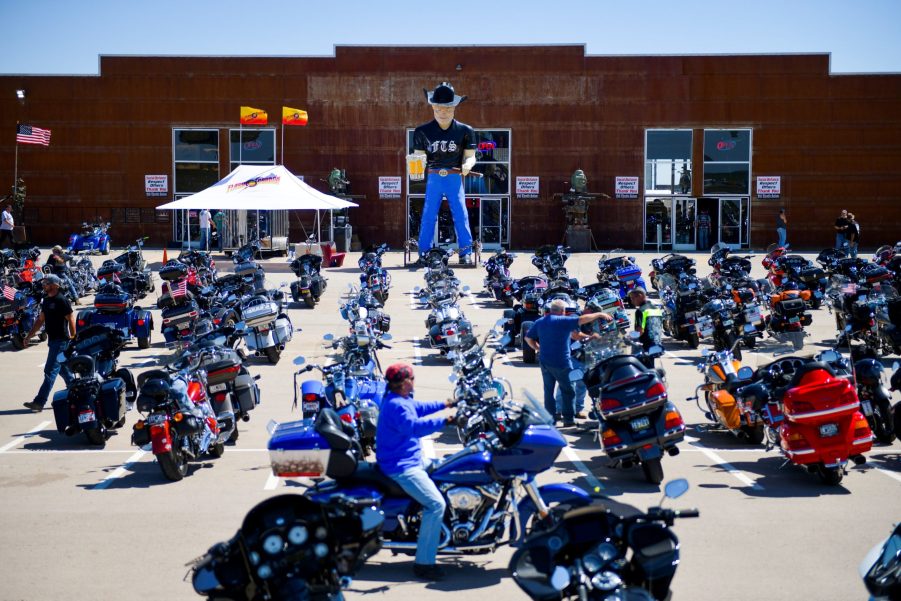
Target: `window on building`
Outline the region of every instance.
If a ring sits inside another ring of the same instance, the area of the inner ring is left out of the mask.
[[[704,130],[704,182],[703,189],[705,195],[720,194],[748,195],[750,191],[751,161],[752,129],[743,129],[739,130]]]
[[[229,158],[232,171],[240,164],[265,165],[272,165],[276,163],[275,142],[275,129],[243,129],[241,130],[230,130],[230,151]]]
[[[652,195],[690,194],[691,187],[692,130],[646,130],[645,171],[645,194]]]
[[[218,130],[212,129],[173,129],[174,180],[173,185],[174,196],[178,197],[198,192],[216,183],[219,178],[219,152],[218,148],[219,136]]]

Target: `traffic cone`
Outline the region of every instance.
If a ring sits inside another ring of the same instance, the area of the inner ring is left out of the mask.
[[[162,256],[162,261],[164,264],[168,262],[167,249],[168,248],[164,247],[163,258]]]

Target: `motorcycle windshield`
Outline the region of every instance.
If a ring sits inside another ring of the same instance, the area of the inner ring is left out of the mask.
[[[523,410],[527,415],[526,424],[553,425],[554,421],[552,416],[544,409],[543,403],[539,402],[537,398],[523,388],[522,393],[522,401],[519,402]]]

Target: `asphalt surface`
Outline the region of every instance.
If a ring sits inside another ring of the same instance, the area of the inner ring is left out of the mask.
[[[166,482],[151,453],[130,445],[130,432],[138,414],[129,413],[126,426],[101,450],[90,448],[82,436],[68,437],[55,431],[51,410],[37,415],[22,407],[39,388],[47,344],[37,344],[17,353],[7,342],[0,345],[0,372],[3,382],[0,428],[0,571],[0,600],[197,599],[186,577],[188,563],[214,543],[232,536],[250,507],[271,495],[303,491],[302,482],[274,479],[268,466],[266,422],[299,419],[291,410],[293,358],[300,354],[314,362],[327,359],[321,336],[344,333],[337,303],[349,284],[359,281],[354,252],[342,268],[327,270],[328,290],[315,310],[292,306],[289,313],[298,331],[275,367],[255,359],[250,372],[261,375],[262,403],[222,458],[196,462],[183,482]],[[742,442],[728,434],[697,427],[706,421],[693,402],[685,401],[702,378],[695,368],[701,353],[671,340],[661,364],[667,369],[670,398],[677,403],[689,428],[679,456],[663,458],[666,480],[687,477],[692,489],[669,506],[700,509],[700,519],[678,521],[674,529],[681,542],[681,562],[673,584],[674,599],[777,599],[846,600],[867,598],[856,567],[869,549],[886,536],[901,517],[901,443],[874,447],[865,466],[852,467],[840,485],[831,487],[797,467],[784,466],[780,454]],[[351,585],[347,598],[366,599],[437,598],[448,592],[473,593],[497,600],[526,598],[507,573],[510,550],[502,547],[492,554],[439,559],[451,575],[443,582],[425,583],[412,578],[412,558],[384,551],[374,556]],[[391,317],[392,349],[380,352],[383,366],[400,359],[417,365],[417,398],[445,399],[451,393],[450,364],[422,345],[427,311],[417,307],[410,290],[422,283],[421,272],[403,269],[401,253],[390,253],[384,263],[392,269],[393,285],[386,309]],[[577,428],[562,430],[569,443],[552,470],[539,476],[539,483],[569,482],[608,496],[610,506],[627,511],[659,504],[662,490],[645,482],[640,469],[608,469],[589,420]],[[495,372],[512,380],[517,397],[523,387],[540,397],[540,373],[536,366],[523,364],[516,352],[495,364]],[[475,293],[463,301],[464,310],[483,334],[501,317],[502,305]],[[157,327],[150,350],[126,347],[119,362],[140,372],[168,354],[161,341],[157,311]],[[823,308],[816,312],[805,349],[825,349],[834,337],[833,317]],[[573,255],[567,266],[584,283],[595,281],[597,253]],[[745,355],[744,364],[754,367],[789,349],[770,340]],[[282,258],[264,260],[270,286],[294,279]],[[460,449],[449,429],[426,444],[437,457]],[[478,294],[482,289],[483,269],[457,269],[457,275]],[[527,253],[520,253],[511,270],[516,277],[534,272]],[[157,269],[163,252],[150,250],[145,256]],[[707,274],[706,255],[691,255],[698,259],[699,275]],[[637,254],[646,275],[653,254]],[[754,277],[764,277],[759,255],[754,261]],[[220,270],[227,271],[232,263],[217,255]]]

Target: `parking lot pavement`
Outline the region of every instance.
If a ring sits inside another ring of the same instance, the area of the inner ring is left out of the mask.
[[[57,434],[50,410],[35,415],[21,406],[39,388],[46,344],[15,352],[7,345],[0,346],[0,370],[5,385],[0,410],[0,526],[5,534],[0,550],[4,576],[0,599],[94,599],[197,598],[184,578],[187,563],[214,543],[232,536],[249,508],[270,495],[303,492],[299,482],[274,479],[268,467],[266,423],[298,419],[292,412],[294,357],[302,354],[308,362],[328,361],[322,335],[345,333],[337,305],[348,286],[359,282],[353,253],[343,268],[327,270],[328,290],[316,310],[293,307],[288,311],[298,331],[277,366],[254,362],[250,372],[261,375],[262,402],[223,457],[197,462],[183,482],[165,482],[151,453],[130,445],[131,426],[138,417],[130,413],[125,427],[100,450],[88,448],[83,438]],[[705,430],[703,413],[688,398],[702,378],[695,368],[701,354],[682,343],[668,341],[662,363],[667,372],[669,393],[689,427],[679,455],[662,460],[667,479],[686,477],[693,488],[671,506],[700,508],[700,519],[678,521],[674,529],[681,542],[681,562],[673,584],[675,599],[789,599],[844,600],[865,597],[856,567],[870,547],[887,535],[901,515],[901,443],[874,447],[866,465],[852,468],[839,487],[823,486],[816,477],[784,463],[776,451],[750,445],[726,433]],[[348,598],[436,598],[448,592],[486,594],[497,600],[526,598],[507,575],[510,549],[502,548],[490,554],[441,559],[451,574],[445,582],[429,584],[411,579],[410,558],[382,551],[369,562],[352,585]],[[422,284],[421,273],[402,268],[400,253],[385,255],[394,282],[386,309],[391,316],[391,348],[380,353],[382,367],[401,359],[417,366],[417,397],[441,399],[451,395],[450,364],[424,345],[426,314],[410,291]],[[539,476],[539,482],[570,482],[605,495],[611,510],[629,512],[659,503],[661,490],[645,482],[639,468],[611,470],[600,450],[588,419],[577,429],[562,430],[570,445],[558,458],[555,468]],[[494,372],[511,380],[517,397],[523,388],[540,397],[540,371],[514,353],[496,360]],[[500,316],[503,307],[476,293],[464,300],[463,309],[483,335]],[[158,312],[154,309],[157,325],[151,349],[126,348],[120,362],[141,372],[169,353],[160,342]],[[805,349],[825,349],[834,336],[832,316],[823,308],[816,312]],[[581,282],[595,282],[597,254],[578,254],[567,265]],[[756,367],[787,348],[766,340],[755,353],[745,352],[744,364]],[[461,448],[450,430],[436,436],[426,447],[438,457]],[[265,260],[271,286],[293,279],[280,258]],[[459,268],[456,274],[478,294],[484,270]],[[521,252],[510,270],[518,277],[535,271]],[[148,261],[158,266],[162,251],[147,250]],[[700,276],[709,271],[704,255],[696,256]],[[652,254],[636,255],[646,275]],[[764,276],[758,257],[754,262],[755,278]],[[217,258],[225,271],[231,263]]]

